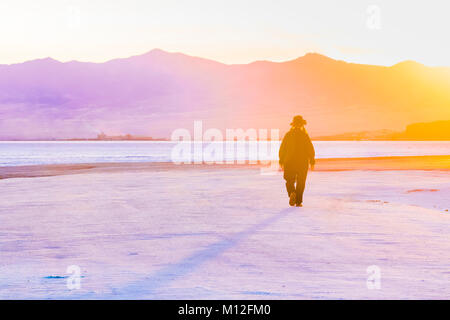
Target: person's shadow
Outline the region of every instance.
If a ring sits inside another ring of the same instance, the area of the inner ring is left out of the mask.
[[[157,293],[157,289],[166,287],[169,283],[181,278],[190,273],[206,262],[215,258],[246,239],[251,236],[276,222],[287,214],[296,209],[292,208],[287,208],[257,224],[253,225],[242,231],[231,235],[224,236],[224,239],[210,245],[205,248],[198,251],[176,263],[167,266],[154,273],[121,288],[113,288],[111,293],[105,295],[101,294],[101,299],[121,299],[146,298],[150,298]],[[81,297],[85,299],[94,298],[96,294],[92,293],[88,294]]]

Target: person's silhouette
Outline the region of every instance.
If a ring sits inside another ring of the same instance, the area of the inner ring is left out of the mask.
[[[284,178],[286,181],[286,188],[289,198],[289,203],[292,207],[293,205],[302,206],[304,190],[309,164],[311,164],[311,169],[314,169],[315,159],[315,151],[311,140],[304,127],[306,123],[302,116],[299,115],[294,117],[291,123],[291,129],[287,132],[282,141],[279,152],[279,161],[280,165],[284,171]]]

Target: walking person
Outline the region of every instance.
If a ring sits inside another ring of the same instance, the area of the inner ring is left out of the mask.
[[[306,122],[302,116],[296,115],[291,122],[291,129],[287,132],[282,141],[279,152],[279,162],[284,172],[284,178],[286,181],[286,188],[289,198],[289,204],[292,206],[302,207],[304,189],[309,165],[311,165],[311,169],[314,169],[315,159],[315,150],[310,138],[305,129]]]

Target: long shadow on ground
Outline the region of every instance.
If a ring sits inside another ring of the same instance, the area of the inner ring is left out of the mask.
[[[228,236],[223,240],[212,244],[203,249],[198,251],[176,263],[171,264],[148,276],[121,288],[113,289],[111,293],[101,294],[101,299],[133,299],[146,297],[150,298],[155,295],[158,289],[166,287],[171,282],[183,277],[192,272],[204,263],[214,259],[231,248],[234,247],[244,240],[279,220],[287,214],[296,209],[293,208],[287,208],[257,224],[253,225],[242,231]],[[93,293],[79,295],[72,295],[71,298],[82,298],[84,299],[95,298],[97,294]]]

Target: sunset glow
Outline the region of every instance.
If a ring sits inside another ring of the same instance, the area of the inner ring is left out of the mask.
[[[336,59],[367,64],[391,65],[404,60],[414,60],[429,66],[449,66],[450,44],[445,38],[450,26],[446,2],[436,0],[419,3],[408,1],[332,1],[299,1],[295,0],[269,1],[242,1],[232,0],[224,2],[201,0],[186,1],[124,0],[111,1],[63,0],[46,0],[37,2],[30,0],[3,0],[0,4],[0,64],[10,64],[49,56],[61,61],[77,60],[99,62],[143,53],[155,48],[208,58],[226,63],[246,63],[258,60],[283,61],[296,58],[308,52],[318,52]]]

